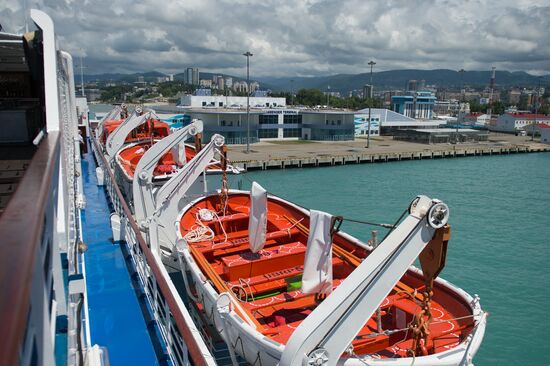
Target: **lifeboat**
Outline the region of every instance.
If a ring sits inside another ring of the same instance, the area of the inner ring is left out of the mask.
[[[230,190],[224,203],[217,194],[198,199],[183,209],[178,221],[178,253],[189,296],[207,314],[216,314],[213,324],[236,354],[252,364],[260,360],[263,365],[288,364],[281,361],[286,348],[299,328],[305,326],[297,337],[307,338],[316,331],[325,320],[322,314],[316,314],[317,309],[334,298],[334,303],[329,310],[346,302],[347,296],[357,284],[352,275],[360,268],[367,276],[374,268],[361,268],[368,258],[384,248],[386,244],[383,240],[376,249],[345,233],[335,231],[331,236],[329,265],[332,273],[327,287],[304,291],[304,267],[312,240],[310,232],[311,216],[309,211],[275,196],[268,196],[265,214],[266,222],[261,251],[251,250],[251,193]],[[324,360],[324,353],[339,353],[338,364],[356,365],[412,365],[461,365],[462,359],[471,359],[479,346],[485,328],[485,317],[478,300],[448,282],[432,276],[428,279],[420,269],[408,267],[383,297],[370,296],[362,301],[376,301],[374,313],[342,311],[342,319],[348,317],[356,324],[362,324],[343,349],[310,346],[306,358]],[[446,247],[450,234],[450,227],[446,225],[434,231],[425,248],[438,241],[438,247]],[[317,338],[319,343],[331,335],[333,328]],[[348,329],[349,322],[335,323],[334,327]],[[306,320],[313,315],[316,319],[306,325]],[[429,248],[424,256],[430,256],[433,250]],[[337,291],[345,284],[347,291]]]
[[[151,185],[159,187],[169,180],[183,168],[187,162],[191,161],[202,148],[202,139],[203,124],[201,120],[194,120],[189,125],[177,130],[168,137],[161,139],[149,139],[123,146],[116,154],[114,168],[116,179],[127,201],[133,206],[133,186],[136,174],[142,174],[151,175]],[[219,160],[214,159],[207,165],[207,175],[222,174],[222,165]],[[231,174],[238,174],[242,171],[230,165],[225,165],[225,172]],[[184,142],[190,138],[194,138],[194,144]],[[214,181],[219,182],[219,178]]]
[[[469,365],[480,345],[485,331],[486,314],[481,308],[478,297],[474,297],[452,284],[438,277],[445,264],[447,246],[450,238],[449,209],[442,201],[418,195],[396,224],[379,244],[364,242],[339,230],[344,218],[304,208],[268,193],[255,182],[250,191],[223,189],[189,200],[181,187],[191,186],[200,166],[198,155],[182,169],[181,175],[190,178],[188,182],[171,182],[180,190],[175,193],[166,192],[162,197],[170,197],[172,208],[180,207],[172,253],[177,258],[185,285],[186,297],[227,343],[234,363],[239,362],[239,357],[252,364],[273,365]],[[165,218],[150,233],[169,229],[169,223],[175,219]],[[170,251],[169,240],[164,240],[164,245],[151,245],[154,250]],[[163,218],[162,205],[157,204],[158,218]],[[418,259],[422,268],[412,265]]]

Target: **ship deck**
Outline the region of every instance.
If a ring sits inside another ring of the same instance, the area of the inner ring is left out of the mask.
[[[153,321],[149,317],[146,301],[135,279],[134,270],[122,243],[113,243],[109,218],[111,209],[104,187],[98,186],[95,173],[96,165],[93,155],[90,153],[83,156],[82,163],[86,208],[83,214],[83,232],[84,240],[88,247],[85,260],[87,283],[88,306],[91,342],[107,348],[110,365],[157,365],[167,364],[167,359]]]

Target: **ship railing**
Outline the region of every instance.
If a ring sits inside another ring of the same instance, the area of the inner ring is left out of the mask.
[[[67,312],[63,288],[63,283],[59,284],[61,267],[59,246],[57,244],[57,208],[61,141],[60,132],[50,132],[42,140],[17,188],[0,220],[0,282],[0,333],[3,339],[0,343],[0,365],[31,365],[54,364],[55,329],[60,317],[66,316]]]
[[[169,279],[169,274],[161,263],[160,259],[153,254],[142,235],[140,230],[116,182],[114,174],[97,140],[92,138],[92,148],[96,161],[104,176],[104,185],[110,197],[114,212],[120,218],[121,237],[126,243],[128,251],[142,287],[172,363],[176,365],[217,365],[186,307],[179,296],[175,287]]]

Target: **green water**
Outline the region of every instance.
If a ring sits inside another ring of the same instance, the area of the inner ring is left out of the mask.
[[[474,360],[477,366],[492,365],[550,365],[550,263],[550,153],[399,162],[383,164],[353,165],[311,169],[297,169],[250,172],[247,176],[263,185],[268,191],[307,207],[323,210],[346,217],[379,222],[393,222],[418,193],[441,199],[450,206],[452,231],[446,267],[441,276],[472,294],[479,294],[483,308],[490,313],[485,338]],[[367,240],[371,229],[363,225],[344,223],[343,230]]]

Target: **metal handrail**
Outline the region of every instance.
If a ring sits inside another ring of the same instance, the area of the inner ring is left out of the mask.
[[[14,365],[18,363],[20,350],[24,340],[24,335],[26,331],[30,305],[30,293],[40,241],[45,224],[44,219],[46,208],[52,187],[52,181],[59,161],[60,147],[60,132],[50,132],[40,144],[32,159],[30,164],[9,203],[0,220],[0,298],[0,332],[3,336],[3,340],[0,344],[0,365]]]
[[[152,271],[161,293],[166,301],[175,320],[177,328],[183,339],[190,355],[194,365],[201,366],[206,366],[207,363],[200,349],[200,347],[190,330],[186,320],[178,305],[175,297],[170,288],[157,263],[152,252],[146,243],[136,222],[118,186],[114,175],[104,155],[100,153],[95,156],[100,159],[99,163],[103,166],[109,179],[114,183],[110,189],[115,189],[111,193],[117,196],[121,208],[126,218],[127,222],[130,226],[148,265]],[[101,152],[102,150],[97,142],[95,138],[91,138],[95,152]],[[112,205],[116,208],[114,201]]]

